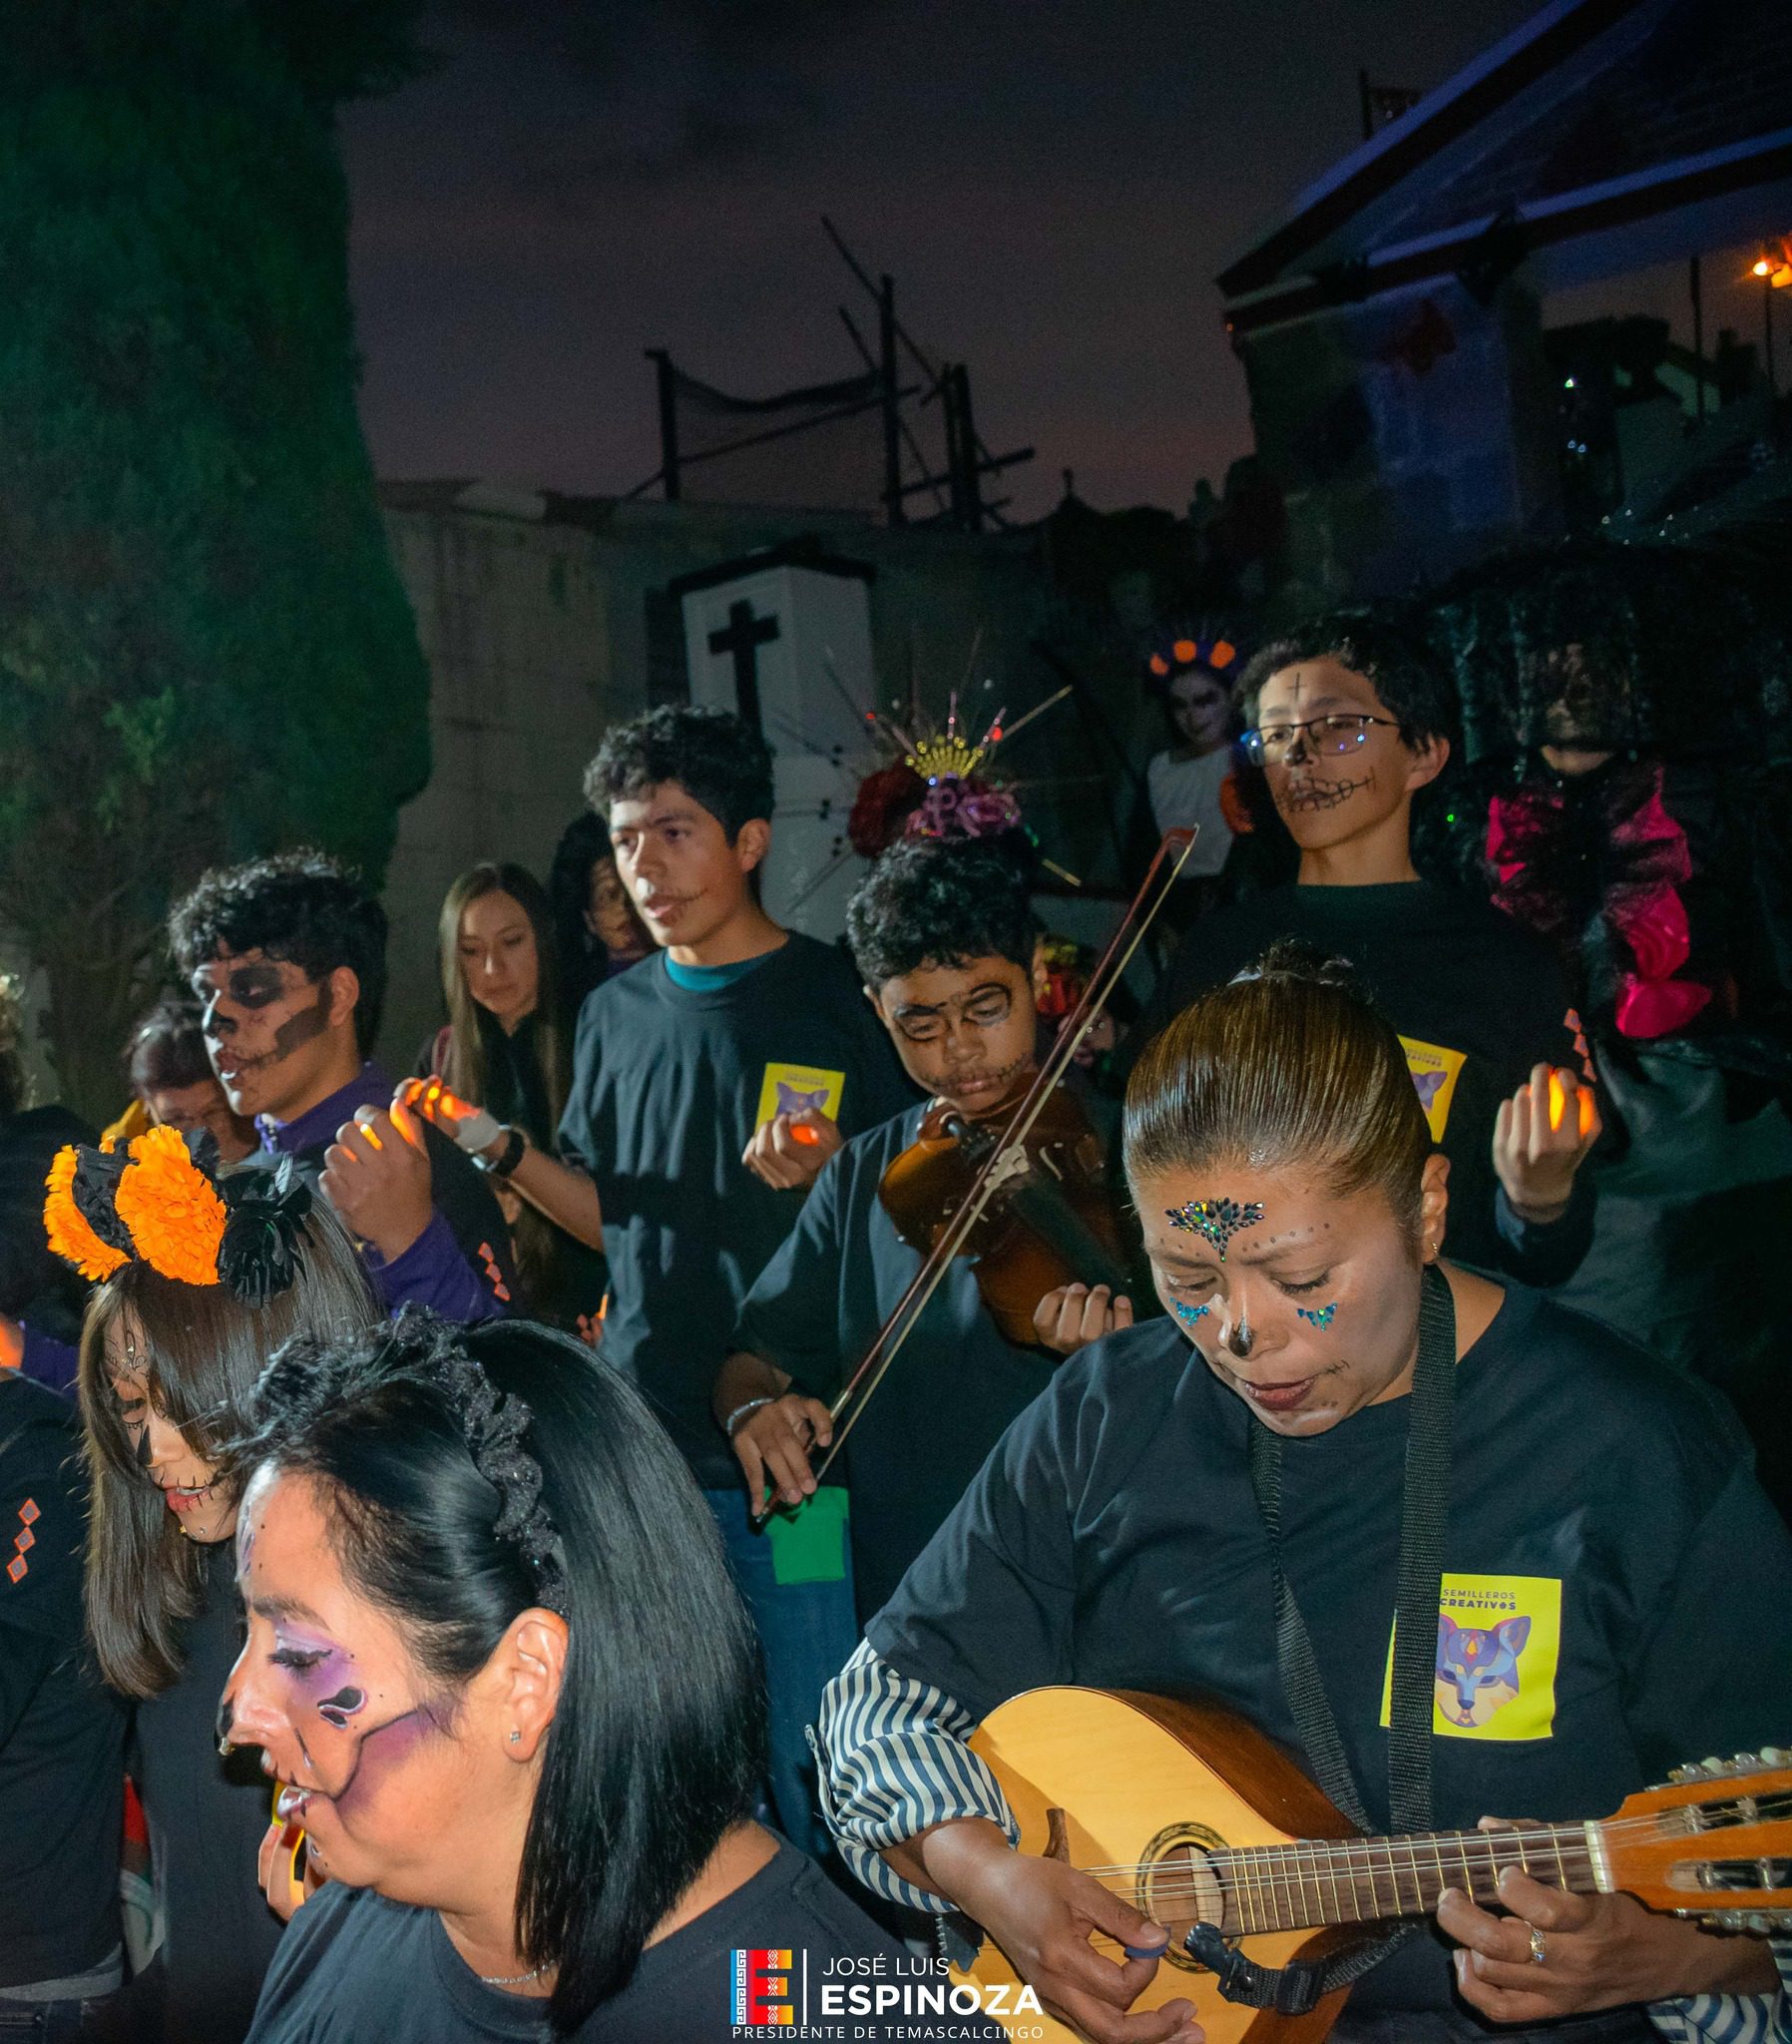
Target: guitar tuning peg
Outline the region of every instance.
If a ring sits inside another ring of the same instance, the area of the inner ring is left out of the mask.
[[[1759,1757],[1752,1753],[1739,1753],[1732,1757],[1730,1771],[1738,1774],[1752,1772],[1759,1766]]]
[[[1691,1771],[1683,1766],[1669,1770],[1668,1781],[1669,1785],[1679,1785],[1691,1780]]]
[[[1714,1778],[1720,1776],[1725,1772],[1724,1765],[1718,1757],[1710,1756],[1699,1764],[1701,1773]]]
[[[1761,1749],[1760,1760],[1764,1767],[1776,1769],[1792,1765],[1792,1754],[1785,1749],[1776,1747],[1770,1747]]]

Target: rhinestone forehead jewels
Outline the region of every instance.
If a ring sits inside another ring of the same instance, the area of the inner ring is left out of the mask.
[[[1190,1202],[1177,1210],[1166,1210],[1166,1217],[1174,1229],[1200,1235],[1216,1248],[1221,1261],[1225,1261],[1228,1242],[1233,1235],[1260,1222],[1264,1211],[1261,1203],[1237,1203],[1228,1198]]]

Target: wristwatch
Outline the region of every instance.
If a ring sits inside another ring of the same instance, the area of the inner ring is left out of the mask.
[[[528,1146],[525,1132],[516,1126],[506,1128],[504,1147],[495,1160],[482,1154],[474,1159],[481,1170],[499,1180],[507,1180],[520,1164]]]

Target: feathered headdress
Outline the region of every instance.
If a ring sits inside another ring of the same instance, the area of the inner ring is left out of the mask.
[[[45,1226],[50,1248],[92,1281],[108,1279],[132,1261],[142,1262],[167,1278],[198,1286],[223,1284],[244,1303],[259,1306],[291,1284],[302,1255],[301,1231],[313,1198],[287,1158],[273,1173],[246,1172],[216,1180],[176,1129],[159,1125],[132,1139],[124,1149],[107,1152],[70,1144],[58,1152],[46,1181]]]

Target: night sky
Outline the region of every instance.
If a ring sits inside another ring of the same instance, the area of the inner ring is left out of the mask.
[[[1014,516],[1048,510],[1068,465],[1090,503],[1186,505],[1193,482],[1250,449],[1243,377],[1223,334],[1212,274],[1360,136],[1356,75],[1429,89],[1528,16],[1524,0],[438,0],[423,29],[440,67],[389,100],[349,108],[342,131],[354,210],[352,281],[365,367],[362,416],[382,476],[483,475],[597,494],[627,490],[659,466],[649,345],[666,345],[690,372],[747,396],[858,370],[835,305],[868,309],[817,224],[826,211],[872,268],[895,273],[904,320],[927,347],[971,363],[980,430],[993,448],[1033,442],[1039,459],[1016,479]]]

